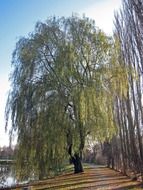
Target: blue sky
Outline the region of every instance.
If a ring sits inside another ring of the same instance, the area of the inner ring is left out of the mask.
[[[7,95],[10,84],[8,81],[8,79],[11,69],[11,61],[12,53],[15,47],[16,43],[20,37],[29,35],[28,33],[32,32],[37,21],[45,21],[47,17],[52,16],[70,16],[74,13],[78,13],[80,15],[84,14],[89,17],[94,19],[97,26],[104,30],[107,34],[112,34],[114,10],[118,10],[121,4],[121,0],[0,0],[0,146],[8,145],[8,135],[5,135],[4,130],[4,112]]]

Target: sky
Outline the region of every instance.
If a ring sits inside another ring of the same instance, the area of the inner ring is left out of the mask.
[[[12,56],[12,52],[14,51],[16,43],[22,36],[26,37],[30,32],[34,31],[34,27],[37,21],[45,21],[47,17],[56,16],[66,16],[64,17],[70,16],[76,12],[80,16],[84,15],[95,20],[95,25],[111,36],[114,27],[113,24],[114,15],[114,11],[119,9],[121,6],[121,0],[0,0],[0,147],[5,145],[8,146],[9,142],[8,133],[5,133],[5,120],[4,115],[6,102],[8,94],[8,90],[10,89],[9,75],[12,70],[11,64]]]

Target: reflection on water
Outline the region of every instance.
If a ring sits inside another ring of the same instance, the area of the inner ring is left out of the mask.
[[[28,183],[29,180],[32,180],[32,178],[28,180],[28,179],[24,181],[20,182],[18,182],[14,176],[15,176],[14,173],[13,169],[12,171],[12,166],[11,164],[7,165],[9,164],[0,164],[0,189],[5,189],[6,187],[10,187],[17,184],[24,184]]]
[[[24,184],[28,183],[29,180],[25,180],[25,181],[18,182],[14,176],[14,175],[10,170],[9,172],[5,172],[1,173],[0,171],[0,189],[6,189],[4,188],[9,187],[20,184]]]
[[[17,181],[12,174],[13,173],[8,173],[10,174],[4,174],[1,176],[0,177],[0,188],[4,188],[13,186],[19,184],[24,184],[28,183],[28,179],[27,181],[19,182],[17,182]]]
[[[14,177],[14,173],[12,171],[12,165],[7,163],[6,164],[4,160],[2,163],[1,161],[0,168],[0,188],[8,187],[16,184],[16,179]]]
[[[0,177],[0,188],[5,187],[12,186],[10,185],[15,185],[16,183],[16,179],[13,177],[11,172],[9,173],[2,173]]]

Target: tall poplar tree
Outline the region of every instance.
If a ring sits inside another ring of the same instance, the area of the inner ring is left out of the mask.
[[[122,4],[122,9],[116,14],[115,19],[115,30],[114,35],[118,42],[119,51],[118,52],[118,61],[120,65],[122,64],[130,70],[127,74],[128,87],[127,88],[127,95],[122,98],[118,95],[116,97],[116,103],[115,109],[116,121],[118,128],[119,134],[114,141],[112,149],[113,151],[114,164],[114,168],[121,170],[127,175],[129,170],[135,173],[133,174],[139,174],[143,176],[143,114],[143,99],[142,95],[143,77],[143,40],[142,36],[143,30],[143,2],[140,0],[125,0]],[[116,151],[119,156],[116,157]]]

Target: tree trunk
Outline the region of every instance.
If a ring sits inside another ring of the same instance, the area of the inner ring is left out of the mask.
[[[74,173],[80,173],[84,171],[83,168],[82,163],[80,157],[76,152],[73,157],[72,155],[72,162],[74,165]]]
[[[82,164],[81,159],[78,153],[75,153],[73,157],[72,152],[72,145],[71,143],[68,149],[68,152],[70,156],[70,164],[71,162],[74,166],[74,173],[80,173],[84,171],[83,168]]]

